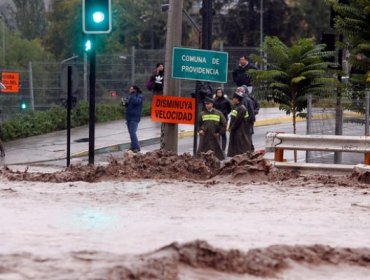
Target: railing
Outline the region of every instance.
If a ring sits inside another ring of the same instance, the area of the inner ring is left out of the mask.
[[[364,153],[364,165],[370,165],[370,137],[366,136],[353,136],[331,135],[302,135],[273,132],[266,133],[266,151],[270,152],[274,152],[274,159],[278,166],[284,167],[288,166],[303,167],[309,167],[318,169],[324,166],[328,168],[339,169],[352,169],[354,165],[332,165],[330,168],[329,164],[310,164],[306,163],[292,164],[282,164],[284,161],[284,150],[318,151],[339,152],[349,152]]]

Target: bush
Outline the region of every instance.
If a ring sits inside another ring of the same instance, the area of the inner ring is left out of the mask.
[[[2,138],[4,141],[8,141],[26,137],[48,133],[55,131],[62,130],[67,128],[67,120],[66,122],[67,113],[65,108],[58,106],[45,111],[30,111],[3,122],[2,127]],[[96,104],[96,122],[102,122],[121,119],[123,118],[123,108],[118,105],[114,105]],[[87,102],[81,102],[71,111],[71,127],[76,127],[88,124],[89,118],[89,108]]]
[[[67,128],[67,113],[64,107],[57,106],[45,111],[29,111],[24,114],[15,117],[6,121],[2,125],[2,140],[7,141],[48,133],[55,131],[62,130]],[[123,119],[124,109],[121,105],[114,104],[110,105],[106,104],[96,104],[96,122],[103,122]],[[72,109],[71,116],[71,127],[76,127],[88,124],[89,120],[89,106],[87,102],[83,101],[78,103],[76,107]],[[143,106],[142,116],[149,116],[151,111],[151,103],[145,102]]]

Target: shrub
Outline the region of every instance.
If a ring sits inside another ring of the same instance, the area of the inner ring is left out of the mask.
[[[2,127],[2,138],[4,141],[8,141],[26,137],[48,133],[55,131],[66,129],[67,125],[66,117],[67,117],[66,109],[59,106],[57,106],[45,111],[30,111],[3,122]],[[123,108],[118,105],[97,104],[96,109],[96,122],[102,122],[120,119],[123,119]],[[88,124],[89,118],[89,108],[87,102],[79,102],[75,108],[71,111],[71,127],[76,127]]]

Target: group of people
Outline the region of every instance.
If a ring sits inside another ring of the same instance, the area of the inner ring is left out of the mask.
[[[214,95],[210,90],[202,101],[202,111],[199,118],[199,132],[200,141],[197,153],[198,154],[212,150],[216,157],[221,160],[225,159],[225,156],[231,157],[254,150],[254,146],[252,140],[252,136],[254,132],[253,128],[259,108],[259,104],[254,98],[251,93],[252,87],[252,81],[247,72],[250,69],[256,69],[253,65],[249,63],[247,56],[242,56],[239,61],[239,65],[232,73],[233,81],[237,86],[230,100],[224,92],[222,88],[217,88]],[[129,96],[122,100],[122,105],[126,107],[126,121],[131,141],[131,146],[130,150],[134,152],[139,152],[140,148],[136,132],[139,124],[144,99],[141,89],[134,85],[129,88]],[[154,95],[163,95],[164,75],[164,67],[163,63],[158,63],[154,71],[150,77],[146,85],[147,89],[152,91]],[[228,150],[226,155],[227,139],[227,130],[229,133]]]
[[[249,63],[247,56],[241,56],[238,67],[232,71],[233,80],[237,87],[233,94],[230,102],[221,88],[217,89],[213,98],[209,96],[205,97],[204,102],[204,107],[199,122],[199,131],[200,143],[197,153],[199,154],[210,150],[214,152],[215,156],[221,160],[225,158],[226,153],[227,139],[226,132],[229,131],[230,135],[227,156],[230,157],[250,151],[254,151],[254,146],[252,140],[253,128],[259,109],[259,105],[257,101],[251,94],[252,88],[252,81],[247,72],[250,69],[256,69],[253,65]]]

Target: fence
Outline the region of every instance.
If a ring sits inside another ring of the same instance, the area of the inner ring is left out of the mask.
[[[130,52],[113,55],[98,55],[96,63],[96,103],[118,103],[121,96],[126,93],[130,84],[136,84],[143,89],[146,100],[151,101],[151,94],[145,88],[146,82],[158,62],[164,62],[165,55],[164,50],[146,50],[133,48]],[[20,108],[21,101],[25,101],[29,110],[33,109],[31,105],[37,110],[44,110],[54,105],[60,105],[66,97],[62,79],[63,65],[58,63],[32,61],[27,69],[0,69],[1,72],[20,72],[20,90],[18,94],[0,94],[0,100],[1,120],[5,120],[25,111]],[[369,134],[365,116],[369,116],[369,109],[365,100],[366,93],[362,92],[354,94],[349,92],[343,94],[340,99],[334,97],[317,97],[312,99],[312,106],[309,106],[308,116],[313,117],[308,119],[307,134],[324,134],[363,135]],[[257,48],[222,47],[218,50],[228,52],[229,56],[228,65],[228,82],[224,84],[211,83],[212,88],[223,87],[226,93],[230,96],[235,88],[231,74],[232,70],[236,67],[241,56],[246,54],[259,53]],[[73,94],[79,101],[88,99],[87,58],[81,57],[70,62],[78,71],[77,79],[79,84]],[[333,161],[340,162],[340,156],[319,152],[310,152],[307,157],[307,161],[312,162]],[[181,80],[180,96],[188,97],[195,90],[195,81]],[[257,96],[260,100],[264,99],[263,91],[259,91],[263,93]],[[338,99],[341,108],[336,110]],[[359,111],[364,112],[361,114],[355,113]],[[339,116],[337,112],[345,114]]]
[[[96,68],[96,103],[110,103],[119,102],[120,97],[127,92],[129,85],[136,84],[144,90],[144,94],[147,100],[151,100],[151,94],[145,88],[146,81],[151,74],[158,62],[164,62],[165,53],[164,50],[145,50],[132,48],[131,52],[114,55],[97,55]],[[61,63],[32,61],[27,69],[0,69],[0,72],[18,72],[20,75],[20,90],[18,94],[1,93],[0,100],[1,119],[3,120],[24,112],[19,105],[24,101],[27,105],[27,110],[44,110],[49,108],[54,105],[60,105],[66,97],[66,92],[62,89],[66,88],[66,81],[62,79],[65,66]],[[87,100],[88,96],[88,74],[87,59],[83,57],[68,61],[69,65],[73,65],[74,69],[78,72],[76,79],[78,85],[73,94],[78,101]],[[228,94],[232,94],[235,87],[232,81],[231,73],[233,68],[237,66],[240,56],[258,51],[254,48],[226,48],[221,50],[229,53],[228,72],[228,83],[224,84],[211,83],[212,88],[223,87]],[[195,81],[182,80],[181,85],[180,96],[190,96],[195,88]]]

